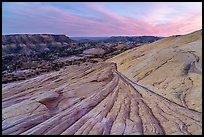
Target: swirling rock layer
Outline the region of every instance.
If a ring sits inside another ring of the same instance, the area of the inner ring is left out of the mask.
[[[137,48],[132,49],[117,56],[113,58],[108,60],[108,61],[117,63],[118,71],[123,74],[131,80],[144,86],[152,90],[160,95],[165,97],[174,102],[188,108],[201,112],[202,106],[202,30],[186,35],[180,36],[174,36],[163,39],[153,43],[144,45]]]
[[[175,134],[202,134],[202,113],[199,105],[201,97],[198,94],[202,88],[199,84],[202,71],[200,54],[196,54],[202,51],[189,52],[190,47],[184,45],[180,47],[178,42],[177,46],[182,48],[174,48],[167,46],[164,48],[154,46],[151,53],[148,48],[142,52],[143,48],[137,50],[135,49],[114,58],[108,62],[103,62],[94,64],[72,65],[58,71],[40,75],[40,76],[19,82],[4,84],[2,86],[2,133],[5,135],[12,134],[31,135],[68,135],[95,134],[99,135],[104,134],[113,134],[152,135]],[[171,85],[175,84],[175,93],[177,88],[183,89],[182,94],[186,94],[185,98],[180,97],[178,101],[175,96],[171,95],[172,91],[168,89],[168,84],[164,93],[160,91],[159,87],[164,87],[158,81],[169,74],[167,79],[172,79]],[[189,44],[193,49],[197,49],[196,42],[192,44],[195,40]],[[169,68],[164,66],[170,66],[174,63],[177,64],[177,68]],[[182,80],[185,86],[182,87],[176,80]],[[148,84],[152,82],[158,88],[153,88]],[[160,58],[158,56],[164,57],[155,64],[155,60]],[[170,38],[166,40],[175,40],[180,37]],[[178,77],[176,69],[180,72]],[[166,43],[161,39],[160,43]],[[162,54],[154,54],[155,51]],[[153,65],[151,69],[147,66]],[[187,86],[189,90],[184,90]],[[132,73],[137,71],[139,73]],[[168,50],[169,56],[166,50]]]

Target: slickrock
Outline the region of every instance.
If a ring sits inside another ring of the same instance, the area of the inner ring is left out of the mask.
[[[202,30],[185,35],[181,36],[173,36],[166,38],[160,40],[153,43],[144,45],[127,51],[112,58],[107,61],[117,63],[118,71],[123,74],[131,80],[144,86],[152,90],[158,94],[165,97],[174,102],[185,107],[196,111],[201,112],[202,106]]]
[[[198,50],[202,41],[200,38],[200,32],[180,37],[171,37],[166,39],[168,42],[161,40],[153,44],[145,45],[145,47],[136,48],[114,58],[108,62],[103,62],[92,64],[72,65],[55,72],[50,72],[24,81],[2,84],[2,131],[3,135],[42,135],[86,135],[90,134],[103,135],[113,134],[130,135],[148,135],[179,134],[183,135],[190,134],[202,134],[202,123],[201,100],[201,88],[202,69],[201,64],[202,56],[202,52]],[[163,77],[170,83],[166,85],[166,89],[160,90],[163,86],[160,81]],[[182,89],[181,97],[177,100],[174,93]],[[149,83],[154,83],[157,88],[150,88]],[[196,50],[193,54],[185,51]],[[180,80],[184,83],[182,87],[180,84]],[[176,90],[170,90],[173,86]],[[181,39],[188,37],[188,40]]]

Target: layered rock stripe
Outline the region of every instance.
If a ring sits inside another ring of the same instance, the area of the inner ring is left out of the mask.
[[[188,134],[202,134],[202,98],[201,94],[202,88],[202,50],[202,30],[188,35],[166,38],[153,43],[138,47],[127,51],[107,61],[93,64],[87,63],[79,66],[75,65],[67,66],[59,71],[47,73],[27,80],[5,84],[2,85],[2,134],[5,135],[36,135],[66,135],[95,134],[99,135],[104,134],[112,134],[123,135],[127,134],[136,135]]]

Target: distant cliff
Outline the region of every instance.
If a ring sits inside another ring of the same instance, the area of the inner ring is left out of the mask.
[[[70,38],[64,35],[60,35],[44,34],[18,34],[14,35],[2,35],[2,51],[3,55],[8,54],[13,54],[18,53],[29,54],[33,52],[37,52],[45,50],[49,50],[55,48],[65,46],[69,46],[72,41]]]
[[[135,36],[131,37],[127,36],[113,36],[109,38],[105,41],[110,42],[128,42],[128,41],[140,43],[150,43],[158,40],[162,38],[163,37],[148,36]]]

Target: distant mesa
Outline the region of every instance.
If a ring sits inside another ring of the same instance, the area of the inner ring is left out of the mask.
[[[33,53],[36,53],[44,51],[48,51],[62,47],[70,46],[75,45],[80,42],[99,42],[114,43],[135,42],[136,44],[141,43],[149,43],[153,42],[162,38],[163,37],[147,36],[137,36],[131,37],[127,36],[123,36],[103,37],[74,37],[70,38],[65,35],[45,34],[15,34],[13,35],[2,35],[2,53],[4,57],[4,55],[13,54],[24,54],[29,55]],[[91,52],[93,49],[90,51],[85,51],[85,53],[87,52]],[[99,54],[101,54],[100,51]],[[99,53],[94,53],[97,54]]]
[[[108,42],[129,42],[127,41],[131,42],[144,43],[150,43],[158,40],[164,37],[149,36],[113,36],[106,40]]]
[[[71,37],[71,39],[82,42],[95,41],[101,41],[114,43],[119,42],[130,42],[145,43],[150,43],[160,39],[164,37],[148,36],[112,36],[110,37]]]
[[[64,46],[69,46],[71,42],[74,42],[70,38],[64,35],[43,34],[42,34],[17,34],[13,35],[2,35],[2,51],[3,55],[8,54],[23,54],[29,54],[33,52],[38,52],[43,50],[47,50]]]

